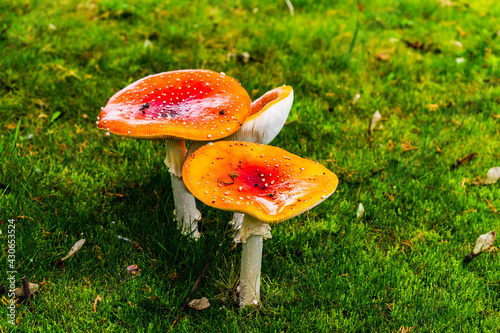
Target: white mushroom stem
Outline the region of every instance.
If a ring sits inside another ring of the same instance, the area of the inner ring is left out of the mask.
[[[171,172],[171,181],[172,185],[175,208],[174,214],[177,221],[177,228],[181,230],[182,234],[190,236],[195,239],[199,239],[200,235],[197,222],[201,219],[201,213],[197,210],[196,205],[195,198],[186,187],[182,179],[180,179]]]
[[[241,228],[245,214],[236,212],[233,214],[233,218],[230,222],[230,224],[234,227],[232,228],[236,230]]]
[[[184,163],[187,156],[187,150],[184,141],[180,140],[166,140],[166,144],[167,152],[164,162],[169,168],[169,172],[175,175],[179,178],[182,178],[182,168]]]
[[[188,235],[197,240],[200,236],[197,222],[201,219],[201,215],[196,206],[195,198],[186,187],[182,179],[182,167],[186,158],[187,150],[184,141],[174,140],[167,140],[166,144],[167,148],[167,154],[164,162],[169,168],[171,179],[174,201],[175,208],[174,212],[177,223],[177,227],[184,235]]]
[[[248,215],[244,215],[243,223],[241,229],[242,254],[239,289],[240,291],[239,306],[243,307],[247,305],[257,305],[260,298],[260,284],[261,268],[263,241],[265,239],[271,238],[270,226]]]
[[[234,212],[232,220],[228,223],[232,225],[232,229],[234,230],[233,238],[233,242],[238,243],[240,242],[241,232],[241,228],[245,214]]]

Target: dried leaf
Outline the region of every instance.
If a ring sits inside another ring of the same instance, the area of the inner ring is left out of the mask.
[[[486,203],[487,201],[488,206],[494,213],[498,213],[497,209],[492,205],[488,199],[485,199]]]
[[[489,233],[481,235],[477,240],[473,251],[472,252],[473,255],[476,255],[486,250],[494,243],[496,236],[496,232],[493,230],[489,232]]]
[[[413,332],[413,328],[415,327],[409,327],[401,326],[397,332],[398,333],[406,333]]]
[[[389,150],[393,150],[394,148],[394,144],[392,140],[389,140],[388,144],[388,148]]]
[[[354,97],[352,101],[352,104],[355,105],[358,101],[361,96],[358,92]],[[328,96],[328,93],[327,94]]]
[[[497,181],[500,177],[500,167],[493,167],[488,171],[485,179],[483,183],[484,184],[486,185],[496,183]]]
[[[361,218],[363,216],[364,212],[364,208],[361,202],[358,207],[357,216],[357,218]]]
[[[139,269],[137,265],[131,265],[126,268],[126,269],[131,276],[137,275],[139,271]]]
[[[207,308],[211,305],[206,297],[204,297],[200,299],[195,299],[191,300],[188,304],[189,307],[194,309],[197,310],[202,310]]]
[[[402,147],[403,151],[407,151],[416,150],[419,148],[417,147],[412,145],[411,142],[412,141],[406,141],[402,143],[401,144],[401,149]]]
[[[430,43],[427,44],[419,42],[420,41],[411,42],[407,40],[402,40],[405,44],[408,47],[415,50],[426,52],[432,52],[438,54],[442,51],[438,48],[434,47],[434,44]]]
[[[15,288],[14,293],[16,297],[24,297],[26,296],[25,292],[24,287],[18,287],[20,288]],[[38,291],[39,287],[39,285],[37,284],[30,283],[28,284],[29,288],[29,294],[31,295]]]
[[[375,55],[376,59],[383,62],[387,62],[390,61],[391,55],[393,51],[391,50],[384,50],[379,53]]]
[[[369,128],[369,133],[371,134],[375,128],[377,124],[381,119],[382,117],[379,111],[377,110],[372,117]]]
[[[97,295],[97,296],[94,302],[93,306],[94,312],[96,312],[96,308],[97,304],[98,301],[102,301],[101,297],[99,296],[101,295]]]
[[[451,1],[447,0],[439,0],[439,3],[440,1],[442,7],[452,6],[456,5]]]
[[[450,168],[452,171],[458,167],[459,166],[467,164],[479,154],[475,152],[473,153],[472,153],[455,162]]]
[[[66,260],[72,256],[82,247],[86,240],[85,239],[81,239],[75,243],[71,248],[67,255],[59,260],[62,262]]]
[[[433,104],[429,104],[429,106],[428,106],[430,111],[437,111],[441,105],[441,103],[437,103]]]
[[[464,187],[466,182],[468,182],[469,179],[467,178],[463,178],[463,180],[461,184],[461,187]]]
[[[486,52],[483,59],[485,61],[489,60],[487,59],[491,56],[491,52],[492,54],[491,48],[486,48]]]

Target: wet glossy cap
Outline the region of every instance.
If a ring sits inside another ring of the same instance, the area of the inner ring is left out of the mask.
[[[174,139],[201,141],[215,140],[229,135],[239,129],[250,112],[251,101],[245,89],[234,79],[221,73],[205,70],[180,70],[152,75],[138,80],[112,96],[99,115],[98,128],[103,129],[115,134],[145,139]]]
[[[185,162],[182,176],[187,187],[193,195],[206,204],[213,207],[225,210],[240,212],[252,216],[265,223],[276,223],[286,220],[312,208],[328,198],[335,190],[338,184],[338,179],[336,175],[317,162],[301,158],[277,147],[251,143],[232,141],[220,141],[203,146],[195,151]]]

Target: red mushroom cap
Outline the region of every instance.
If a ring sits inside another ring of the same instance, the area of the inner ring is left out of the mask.
[[[172,139],[202,141],[218,139],[229,135],[239,129],[250,112],[251,100],[246,91],[234,78],[208,70],[180,70],[152,75],[138,80],[112,96],[101,112],[99,117],[98,128],[107,130],[115,134],[145,139]]]
[[[299,157],[277,147],[251,143],[232,141],[220,141],[202,147],[195,151],[185,162],[182,176],[187,187],[198,199],[210,206],[225,210],[240,212],[252,216],[265,223],[277,223],[298,215],[322,202],[334,192],[338,184],[337,176],[319,163]]]

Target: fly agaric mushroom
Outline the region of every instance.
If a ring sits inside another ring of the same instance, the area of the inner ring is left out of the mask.
[[[240,129],[231,135],[221,139],[227,141],[240,141],[257,143],[262,144],[269,144],[279,133],[283,127],[290,111],[293,101],[293,89],[289,86],[283,85],[283,86],[270,90],[251,104],[251,111]],[[233,227],[237,231],[242,225],[244,214],[240,213],[234,213],[233,218],[230,223]],[[207,142],[193,142],[189,149],[188,156],[203,145]],[[235,241],[239,243],[239,235],[235,235]]]
[[[202,147],[187,158],[183,168],[183,179],[190,192],[207,205],[224,210],[240,212],[245,214],[242,227],[241,238],[243,245],[240,278],[240,306],[258,303],[260,292],[260,277],[263,239],[271,238],[269,224],[282,222],[309,210],[329,197],[335,190],[339,181],[335,174],[316,162],[302,158],[276,147],[251,143],[228,141],[219,141]]]
[[[176,216],[178,226],[184,234],[189,234],[195,238],[199,237],[197,222],[201,216],[195,205],[195,200],[181,180],[183,164],[187,154],[185,140],[201,141],[206,140],[216,140],[229,135],[238,130],[250,112],[251,101],[245,89],[234,79],[221,73],[205,70],[179,70],[152,75],[138,80],[112,96],[100,113],[97,127],[115,134],[136,138],[155,140],[162,139],[166,140],[167,153],[165,163],[170,169]]]

